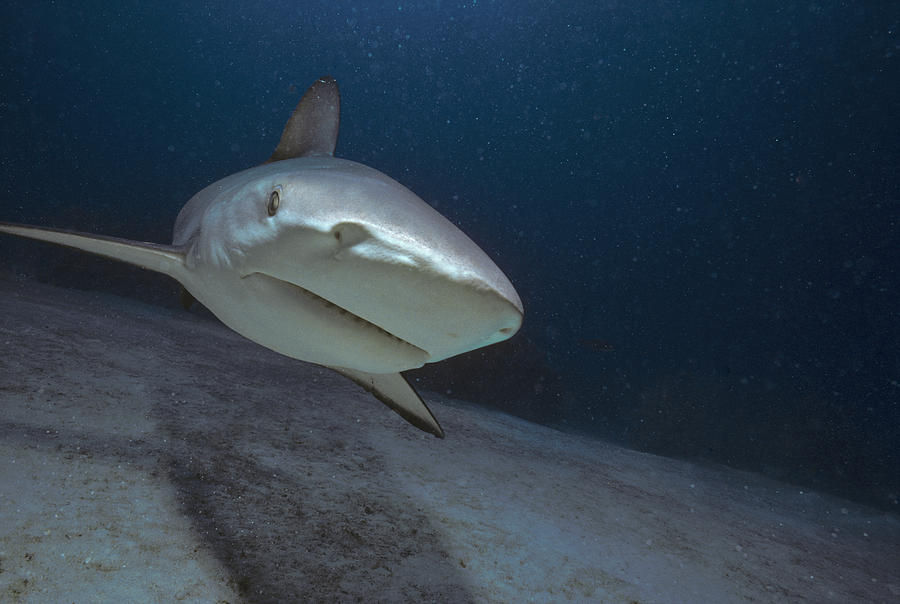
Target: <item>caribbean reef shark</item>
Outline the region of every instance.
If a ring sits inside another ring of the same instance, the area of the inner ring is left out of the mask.
[[[427,406],[399,372],[508,339],[520,328],[524,310],[516,290],[495,263],[464,233],[408,189],[377,170],[355,162],[333,157],[339,128],[340,94],[334,78],[322,77],[309,88],[287,122],[278,146],[267,162],[218,180],[191,197],[176,219],[171,246],[69,231],[0,222],[0,232],[56,243],[128,263],[171,276],[226,325],[248,339],[287,356],[329,367],[361,385],[415,426],[442,438],[444,433]]]

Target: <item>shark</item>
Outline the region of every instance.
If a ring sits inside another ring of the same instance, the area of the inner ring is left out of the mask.
[[[286,356],[330,368],[360,385],[414,426],[443,439],[444,432],[431,411],[402,372],[505,340],[517,333],[525,314],[521,300],[510,281],[489,256],[455,225],[403,185],[370,166],[334,156],[340,121],[340,91],[334,78],[327,76],[317,79],[304,94],[288,120],[276,149],[266,162],[215,181],[189,199],[176,218],[171,246],[87,233],[0,222],[0,232],[74,248],[165,274],[182,284],[182,301],[188,308],[196,299],[225,325],[250,340]]]

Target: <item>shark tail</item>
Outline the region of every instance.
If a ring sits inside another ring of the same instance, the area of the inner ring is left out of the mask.
[[[330,368],[355,382],[373,395],[417,428],[441,438],[445,437],[444,433],[437,421],[422,399],[401,373],[382,374],[374,374],[334,366]]]
[[[0,232],[53,243],[77,249],[131,264],[168,275],[181,282],[185,272],[185,248],[136,241],[59,229],[40,228],[31,226],[0,222]]]

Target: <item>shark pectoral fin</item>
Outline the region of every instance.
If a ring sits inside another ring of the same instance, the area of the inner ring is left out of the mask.
[[[0,232],[53,243],[74,248],[131,264],[168,275],[180,281],[185,271],[184,265],[185,257],[184,250],[178,247],[140,242],[124,239],[58,229],[39,228],[31,226],[0,222]]]
[[[437,421],[424,402],[402,374],[398,373],[384,374],[374,374],[333,366],[329,368],[351,379],[416,427],[440,438],[444,438],[444,433]]]

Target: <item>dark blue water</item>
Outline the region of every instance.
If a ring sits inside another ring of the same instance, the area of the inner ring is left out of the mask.
[[[198,4],[194,2],[6,2],[0,10],[0,220],[45,224],[166,242],[176,213],[193,192],[217,178],[267,159],[293,106],[316,76],[332,74],[342,87],[343,115],[337,154],[378,167],[407,185],[468,232],[507,272],[525,301],[527,322],[515,340],[420,372],[419,383],[571,430],[587,432],[647,450],[752,469],[896,510],[900,493],[900,271],[900,8],[889,2],[427,2],[364,3],[339,1]],[[176,305],[173,283],[126,267],[3,238],[3,268],[67,286],[102,288]]]

